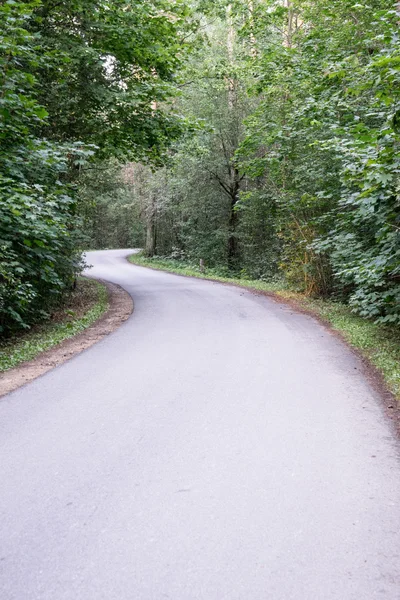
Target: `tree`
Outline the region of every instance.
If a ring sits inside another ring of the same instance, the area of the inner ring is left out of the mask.
[[[260,3],[256,10],[259,53],[255,62],[256,90],[261,96],[261,105],[248,122],[247,136],[240,150],[241,167],[247,175],[263,180],[263,192],[272,196],[277,206],[278,233],[282,241],[281,264],[288,277],[311,293],[334,293],[348,299],[351,305],[363,315],[394,321],[399,321],[399,247],[398,170],[397,151],[399,139],[396,124],[398,105],[398,17],[394,6],[389,9],[386,2],[374,1],[368,11],[351,1],[314,2],[301,1],[284,6],[272,1],[268,13]],[[285,33],[291,28],[290,39]]]
[[[46,110],[36,99],[36,80],[30,72],[46,59],[38,55],[34,37],[24,28],[38,2],[15,3],[7,2],[0,5],[1,41],[0,64],[1,98],[0,111],[0,333],[7,333],[48,315],[79,270],[79,257],[78,248],[79,232],[74,231],[71,227],[75,204],[70,187],[60,181],[67,171],[69,164],[81,160],[90,153],[89,149],[83,150],[73,145],[56,145],[36,137],[34,132],[44,124],[47,116]]]
[[[88,178],[79,180],[86,169],[100,169],[112,157],[137,157],[159,164],[170,142],[183,132],[184,122],[173,112],[167,102],[176,89],[174,79],[186,46],[183,36],[195,27],[185,4],[181,1],[85,0],[28,0],[24,3],[7,0],[0,3],[0,212],[0,331],[6,334],[28,327],[37,320],[48,317],[70,288],[82,266],[80,257],[84,241],[81,215],[87,216],[88,203],[83,207]],[[80,185],[82,190],[81,201],[78,192]]]
[[[239,172],[234,158],[243,134],[243,120],[250,110],[244,84],[238,80],[238,55],[231,23],[224,18],[204,27],[207,32],[207,40],[192,57],[187,67],[181,94],[176,104],[189,122],[196,124],[172,147],[166,169],[162,171],[163,186],[156,186],[147,209],[147,214],[157,214],[157,233],[156,252],[180,252],[197,261],[202,258],[209,264],[219,264],[236,271],[240,269],[240,250],[237,235],[239,218],[237,206],[242,178]],[[153,174],[150,179],[162,176]],[[154,240],[152,233],[147,239]]]
[[[41,128],[41,136],[60,142],[73,140],[96,145],[101,159],[111,156],[159,160],[172,138],[180,135],[183,126],[180,117],[167,108],[168,100],[177,93],[174,81],[187,45],[183,38],[195,27],[186,4],[180,0],[172,2],[165,0],[67,0],[63,2],[52,0],[42,0],[37,6],[29,23],[30,32],[36,37],[39,51],[46,54],[48,58],[35,72],[39,85],[39,100],[47,109],[50,117]]]

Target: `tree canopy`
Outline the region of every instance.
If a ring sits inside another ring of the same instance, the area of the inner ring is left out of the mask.
[[[400,324],[400,213],[399,190],[400,84],[399,7],[386,0],[372,0],[366,5],[345,0],[253,0],[183,2],[179,0],[32,0],[24,3],[7,0],[0,3],[0,121],[1,247],[0,270],[0,319],[4,332],[28,325],[58,302],[79,270],[81,248],[144,245],[146,252],[208,265],[241,277],[284,279],[286,283],[309,294],[341,299],[363,316],[388,323]]]

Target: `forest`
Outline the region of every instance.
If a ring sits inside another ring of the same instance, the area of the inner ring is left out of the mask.
[[[352,0],[186,0],[0,0],[0,331],[5,337],[48,317],[67,295],[83,267],[83,249],[142,247],[146,257],[159,256],[190,265],[201,265],[231,277],[277,281],[313,297],[331,298],[349,305],[354,312],[373,321],[396,326],[400,325],[400,42],[399,38],[400,4],[387,0],[359,3]]]

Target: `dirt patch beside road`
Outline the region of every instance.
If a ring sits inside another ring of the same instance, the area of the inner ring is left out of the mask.
[[[105,314],[81,333],[40,354],[34,359],[4,372],[0,376],[0,397],[5,395],[28,383],[52,369],[64,363],[74,356],[87,349],[117,329],[122,323],[128,319],[133,310],[133,301],[127,292],[118,285],[102,281],[107,288],[109,296],[109,308]]]

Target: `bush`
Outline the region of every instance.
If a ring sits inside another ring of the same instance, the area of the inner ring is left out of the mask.
[[[59,303],[62,296],[72,285],[77,274],[81,269],[79,255],[76,249],[79,243],[77,229],[71,228],[71,211],[75,200],[64,193],[45,195],[43,190],[21,185],[17,187],[3,181],[0,192],[0,332],[6,334],[20,328],[27,328],[30,323],[48,316],[50,311]]]

